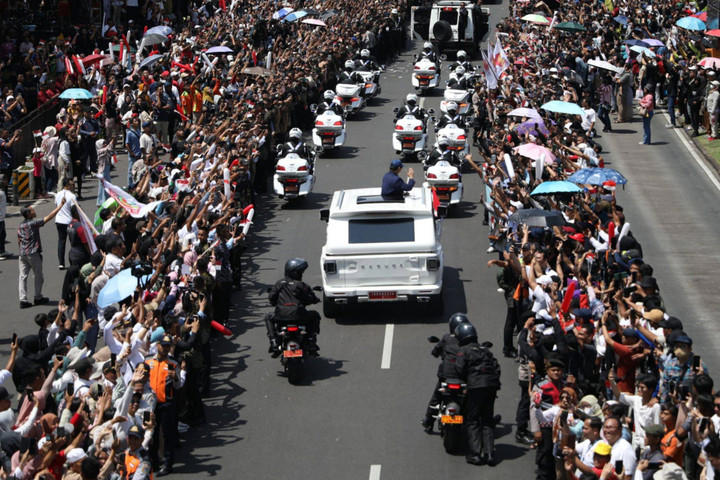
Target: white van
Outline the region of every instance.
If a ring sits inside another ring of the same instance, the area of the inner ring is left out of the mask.
[[[380,187],[335,191],[329,209],[321,211],[321,219],[327,221],[327,237],[321,255],[324,315],[329,318],[335,317],[348,307],[356,303],[399,302],[426,304],[432,313],[442,313],[443,250],[439,240],[439,230],[433,217],[431,192],[426,188],[414,188],[401,200],[386,199],[380,195]]]

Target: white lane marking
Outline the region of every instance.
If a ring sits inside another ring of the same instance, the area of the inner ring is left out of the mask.
[[[381,364],[381,369],[389,369],[391,362],[392,346],[394,330],[394,324],[386,324],[384,339],[383,350]],[[378,473],[379,471],[379,464],[378,466]]]
[[[425,104],[426,97],[422,96],[424,97],[421,97],[420,102],[420,107],[421,109],[424,108],[424,104]]]
[[[375,464],[370,466],[369,480],[380,480],[381,469],[381,465],[377,464]]]
[[[692,144],[689,141],[682,132],[680,128],[672,128],[675,132],[680,140],[689,152],[696,163],[703,171],[714,186],[720,191],[720,182],[715,174],[712,172],[698,152],[696,147]],[[669,124],[670,118],[669,113],[664,112]]]

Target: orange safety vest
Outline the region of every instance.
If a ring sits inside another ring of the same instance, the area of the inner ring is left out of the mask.
[[[128,479],[132,477],[140,465],[141,461],[139,457],[134,456],[129,449],[128,449],[125,455],[125,462],[126,476]],[[148,478],[153,479],[152,473],[150,473]]]
[[[159,403],[163,403],[169,400],[172,400],[174,393],[172,385],[172,379],[169,378],[170,370],[168,367],[168,360],[160,361],[156,359],[152,359],[147,362],[150,368],[150,386],[156,396]]]

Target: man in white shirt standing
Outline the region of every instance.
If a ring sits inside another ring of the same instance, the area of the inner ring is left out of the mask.
[[[598,417],[592,417],[584,420],[582,432],[583,441],[576,444],[575,446],[575,450],[580,461],[589,467],[593,467],[594,463],[594,449],[598,442],[602,441],[600,437],[601,430],[603,425],[602,420]]]
[[[611,462],[614,466],[616,461],[622,461],[623,467],[622,475],[619,475],[620,480],[632,480],[637,462],[636,456],[632,445],[622,437],[622,429],[619,419],[612,417],[607,417],[604,423],[602,433],[607,443],[611,445]]]
[[[58,234],[58,267],[61,271],[65,269],[65,249],[68,232],[67,234],[68,226],[72,222],[71,207],[76,204],[76,196],[73,192],[74,187],[74,183],[73,179],[68,177],[63,180],[62,189],[55,196],[55,204],[59,206],[65,198],[65,203],[56,216],[55,221]]]

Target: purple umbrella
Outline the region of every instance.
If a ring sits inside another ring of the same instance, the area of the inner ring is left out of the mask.
[[[642,40],[642,42],[646,43],[648,46],[653,47],[660,47],[665,45],[662,41],[655,39],[649,38],[647,38]]]
[[[527,133],[536,136],[538,135],[538,130],[544,135],[549,135],[549,131],[543,121],[539,119],[534,119],[521,123],[516,126],[516,130],[519,135],[524,135]]]
[[[210,48],[204,53],[211,54],[216,54],[233,53],[233,50],[226,46],[215,46]]]

